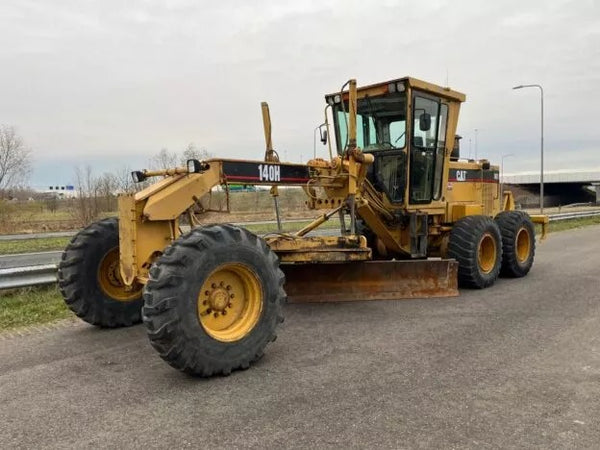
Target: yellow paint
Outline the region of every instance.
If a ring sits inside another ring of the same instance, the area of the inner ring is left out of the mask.
[[[260,319],[264,300],[264,289],[258,277],[250,267],[240,263],[222,265],[213,271],[205,280],[198,295],[197,306],[198,320],[207,334],[218,341],[227,342],[233,342],[241,340],[252,331]]]
[[[106,253],[102,259],[98,268],[97,279],[101,290],[110,298],[118,301],[125,302],[139,299],[141,295],[142,285],[136,284],[132,288],[128,288],[123,282],[119,269],[119,248],[115,247]]]
[[[496,242],[493,236],[489,233],[485,233],[480,240],[478,244],[478,263],[480,268],[482,272],[487,274],[493,271],[496,262],[496,254],[497,250],[496,246]]]

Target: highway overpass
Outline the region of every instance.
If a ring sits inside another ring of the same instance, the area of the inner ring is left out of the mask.
[[[577,203],[593,203],[600,204],[600,168],[575,170],[571,169],[544,171],[544,188],[545,206],[556,206]],[[507,189],[512,189],[518,202],[523,206],[534,205],[539,205],[540,177],[540,172],[528,172],[508,173],[501,177]]]

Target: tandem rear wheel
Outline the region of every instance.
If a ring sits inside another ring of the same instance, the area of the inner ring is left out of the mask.
[[[502,240],[499,227],[490,217],[479,215],[462,217],[455,223],[450,235],[448,250],[448,256],[455,259],[459,263],[458,272],[458,282],[460,287],[480,289],[491,286],[499,276],[502,260]]]
[[[213,225],[195,229],[176,240],[152,266],[149,280],[144,290],[143,320],[151,343],[165,361],[177,369],[198,376],[227,375],[236,369],[245,369],[262,356],[265,347],[276,338],[276,327],[283,321],[282,305],[286,297],[283,287],[284,279],[277,257],[262,239],[244,229],[229,225]]]
[[[496,216],[495,220],[501,232],[503,249],[501,270],[500,275],[504,277],[518,278],[527,275],[533,264],[535,253],[535,229],[528,214],[523,211],[503,211]]]

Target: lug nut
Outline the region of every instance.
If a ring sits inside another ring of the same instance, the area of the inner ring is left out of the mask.
[[[230,285],[227,285],[226,288],[227,291],[230,291],[232,289]]]
[[[226,309],[225,311],[224,309],[222,312],[222,315],[226,315],[227,313]]]
[[[224,286],[224,282],[222,280],[220,283],[221,288],[222,287]]]
[[[206,297],[207,296],[211,294],[210,293],[207,289],[205,292]]]
[[[227,306],[230,308],[234,307],[233,306],[233,305],[230,301],[230,304],[229,302]]]
[[[213,316],[215,317],[213,318],[218,318],[218,314],[216,311]]]
[[[207,299],[206,301],[205,299],[202,304],[205,305],[209,304],[208,303]]]
[[[218,286],[214,283],[212,283],[211,287],[214,289]]]
[[[230,298],[233,299],[234,298],[234,294],[232,294],[234,293],[230,294]]]

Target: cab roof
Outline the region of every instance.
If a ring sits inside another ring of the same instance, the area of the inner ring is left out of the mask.
[[[357,87],[357,94],[358,98],[362,98],[366,96],[371,96],[382,95],[389,92],[389,85],[396,85],[400,82],[418,90],[459,102],[464,102],[466,98],[465,94],[453,90],[448,87],[444,87],[437,85],[411,77],[403,77],[369,85]],[[341,94],[336,92],[325,96],[326,99],[333,96]],[[344,99],[347,100],[348,92],[347,90],[343,92]]]

